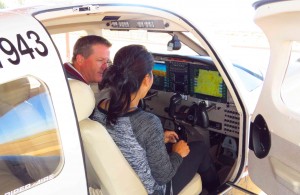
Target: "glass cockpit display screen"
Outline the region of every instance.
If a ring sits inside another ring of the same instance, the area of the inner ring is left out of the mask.
[[[193,65],[195,66],[191,66],[190,73],[191,84],[190,88],[191,94],[192,95],[199,98],[204,99],[212,100],[220,102],[226,102],[227,100],[227,89],[225,84],[221,76],[217,70],[213,67],[209,66],[199,66]]]
[[[153,83],[152,88],[154,89],[167,91],[168,89],[168,68],[166,63],[164,62],[155,62],[152,72],[153,72]]]

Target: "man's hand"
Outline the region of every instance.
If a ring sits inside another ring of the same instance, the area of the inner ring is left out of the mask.
[[[167,143],[176,143],[179,138],[177,134],[173,131],[169,131],[167,129],[164,133],[164,142]]]

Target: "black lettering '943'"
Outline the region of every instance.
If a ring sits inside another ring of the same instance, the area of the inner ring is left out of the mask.
[[[16,36],[17,42],[17,47],[9,40],[3,37],[0,37],[0,52],[2,52],[8,56],[7,61],[12,64],[14,65],[18,65],[21,60],[20,55],[25,55],[29,54],[32,59],[35,59],[35,52],[39,55],[43,57],[47,56],[48,54],[48,49],[46,45],[40,38],[38,34],[34,31],[27,31],[26,36],[27,34],[27,41],[23,38],[21,34],[17,34]],[[31,48],[27,43],[28,40],[32,40],[35,42],[36,46],[37,47]],[[0,68],[3,68],[1,61],[0,62]]]

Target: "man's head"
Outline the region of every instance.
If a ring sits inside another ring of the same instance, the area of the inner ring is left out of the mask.
[[[103,71],[107,68],[107,63],[109,60],[110,53],[109,48],[111,47],[111,43],[109,41],[102,37],[94,35],[90,35],[79,38],[75,44],[73,50],[73,54],[72,61],[73,65],[81,74],[87,83],[91,83],[100,82],[102,78]]]

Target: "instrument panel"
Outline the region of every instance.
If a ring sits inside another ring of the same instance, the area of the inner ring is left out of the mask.
[[[184,110],[183,107],[190,107],[191,105],[205,102],[209,119],[209,127],[205,129],[234,137],[239,137],[240,123],[240,115],[237,111],[230,94],[227,89],[226,85],[220,74],[210,58],[201,56],[197,57],[193,57],[159,54],[153,54],[155,61],[153,71],[154,81],[150,93],[158,94],[146,100],[147,108],[145,109],[155,114],[165,121],[172,121],[167,112],[171,96],[178,92],[183,98],[177,110]],[[191,128],[201,129],[201,127],[194,126]]]
[[[153,70],[154,80],[152,88],[157,90],[168,91],[182,94],[206,100],[212,100],[216,102],[220,102],[227,103],[227,88],[221,76],[215,66],[210,63],[213,63],[206,58],[197,57],[199,59],[184,59],[176,57],[171,57],[155,56],[155,62]]]

